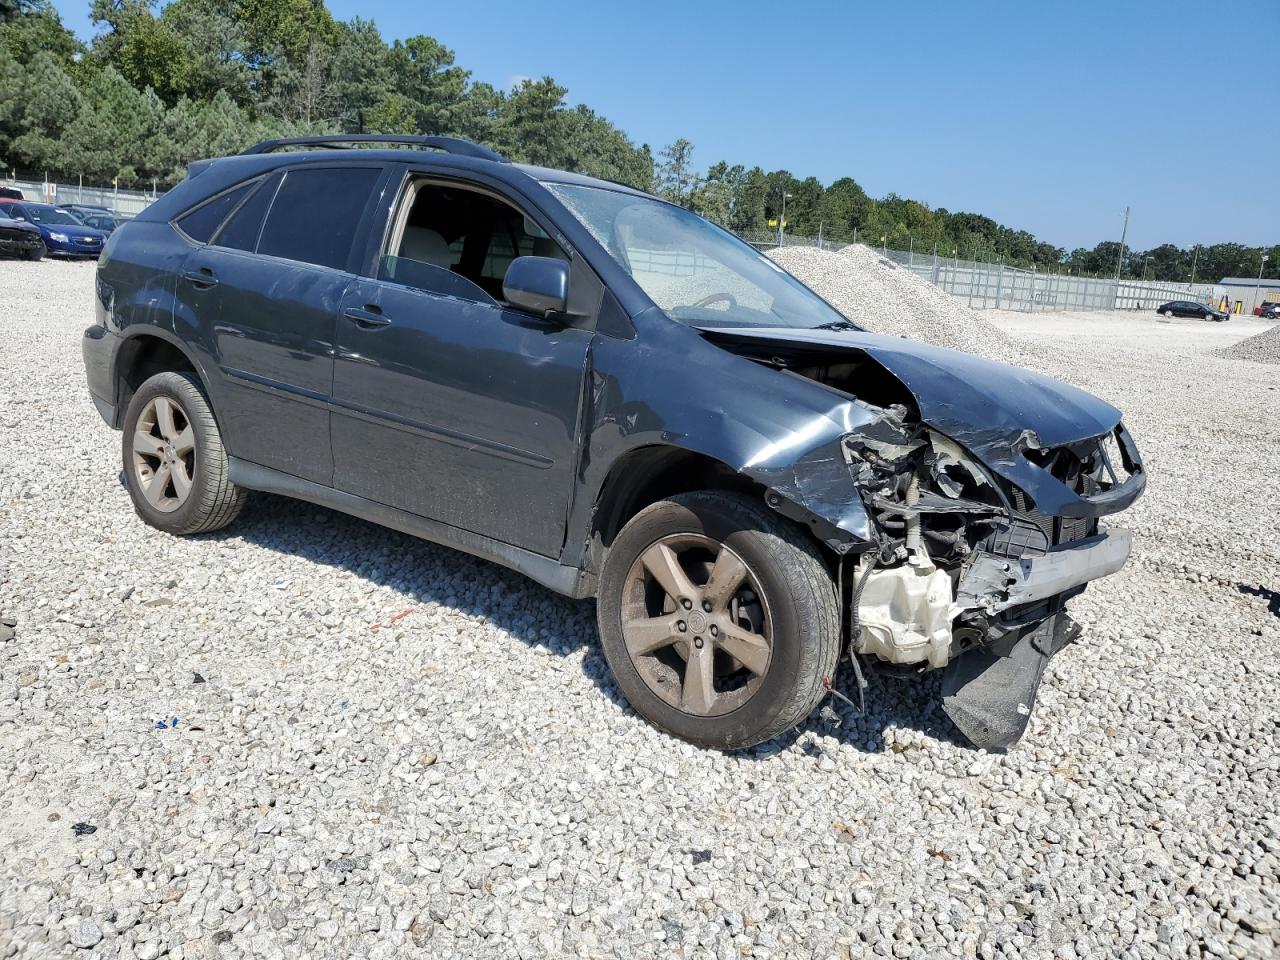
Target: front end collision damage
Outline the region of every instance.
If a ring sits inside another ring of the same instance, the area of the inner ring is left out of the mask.
[[[730,445],[703,451],[764,488],[767,503],[781,514],[809,526],[816,537],[851,566],[850,651],[865,662],[903,672],[943,669],[944,709],[964,734],[978,746],[997,751],[1017,741],[1025,728],[1046,663],[1078,633],[1063,606],[1090,581],[1117,571],[1128,557],[1130,538],[1126,529],[1099,530],[1098,517],[1124,509],[1141,494],[1146,478],[1136,447],[1113,407],[1065,384],[1020,369],[907,341],[864,334],[750,328],[701,330],[705,341],[755,363],[737,368],[748,389],[767,389],[772,402],[725,410]],[[661,442],[694,444],[704,432],[677,411],[643,410],[662,426]],[[606,359],[597,357],[597,409],[620,409],[601,394],[626,389],[602,374]],[[747,408],[791,409],[790,422],[750,423]],[[774,378],[756,384],[753,368]]]

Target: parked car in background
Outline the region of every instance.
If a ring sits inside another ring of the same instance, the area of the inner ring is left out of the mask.
[[[85,203],[72,203],[58,204],[62,208],[78,215],[82,213],[105,214],[112,214],[111,209],[106,206],[98,204],[86,204]]]
[[[45,254],[46,250],[39,229],[32,224],[5,216],[0,211],[0,255],[15,256],[30,260],[40,260]]]
[[[103,231],[84,225],[71,213],[62,208],[52,205],[10,200],[0,200],[0,214],[34,225],[40,233],[48,255],[83,258],[95,258],[100,255],[106,240],[106,235]]]
[[[94,321],[82,340],[89,390],[103,419],[123,432],[122,475],[142,521],[177,536],[209,532],[232,523],[251,489],[301,498],[505,564],[571,597],[595,597],[604,654],[626,699],[653,724],[697,744],[739,749],[783,734],[828,695],[842,650],[898,676],[942,669],[943,709],[976,745],[1001,750],[1022,736],[1048,659],[1078,636],[1065,603],[1127,560],[1130,532],[1103,523],[1142,494],[1147,476],[1118,409],[1064,382],[962,353],[866,332],[742,240],[683,208],[613,182],[517,163],[453,137],[339,136],[266,142],[240,156],[193,163],[188,178],[116,232],[98,264]],[[345,145],[409,144],[420,149],[333,149]]]
[[[1258,312],[1258,316],[1265,319],[1280,319],[1280,301],[1264,301],[1260,306]]]
[[[1183,317],[1217,321],[1220,322],[1229,319],[1229,314],[1202,303],[1191,301],[1172,301],[1161,305],[1156,309],[1161,316],[1170,317]]]
[[[0,199],[24,200],[24,196],[21,190],[12,187],[0,186]]]
[[[73,212],[84,225],[100,230],[108,236],[125,221],[110,214],[91,211],[78,210]]]

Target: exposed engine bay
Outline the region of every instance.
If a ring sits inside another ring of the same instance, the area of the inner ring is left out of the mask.
[[[1130,440],[1118,422],[1108,432],[1046,447],[1028,426],[1000,447],[992,433],[960,432],[953,438],[930,424],[908,386],[868,353],[791,343],[734,348],[757,361],[825,386],[873,414],[871,420],[839,438],[840,454],[870,520],[870,540],[858,550],[847,580],[850,653],[868,666],[901,674],[944,668],[944,707],[962,732],[978,746],[1002,750],[1023,733],[1046,662],[1079,634],[1064,605],[1090,581],[1117,571],[1127,559],[1131,540],[1127,529],[1101,531],[1098,516],[1126,506],[1146,482]],[[1046,511],[1033,494],[997,471],[1038,480],[1024,485],[1050,504]],[[986,463],[969,448],[985,441]]]

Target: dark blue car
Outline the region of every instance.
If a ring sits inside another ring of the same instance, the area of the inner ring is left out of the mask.
[[[142,520],[174,535],[208,533],[232,523],[252,490],[297,497],[507,565],[570,597],[595,597],[604,654],[622,693],[646,719],[694,743],[740,749],[781,735],[827,696],[843,650],[853,667],[912,677],[939,668],[944,710],[976,745],[1002,750],[1023,734],[1047,660],[1077,637],[1066,602],[1125,563],[1131,535],[1100,522],[1132,504],[1147,483],[1139,454],[1115,407],[1053,378],[912,341],[865,332],[746,243],[687,210],[616,183],[510,162],[479,145],[445,137],[337,135],[265,142],[239,156],[192,163],[189,177],[112,234],[97,268],[94,321],[82,340],[89,392],[104,420],[122,433],[123,482]]]
[[[0,201],[0,213],[13,219],[30,223],[38,228],[48,254],[54,256],[97,258],[102,251],[107,235],[101,230],[84,225],[70,212],[53,205],[23,201]]]

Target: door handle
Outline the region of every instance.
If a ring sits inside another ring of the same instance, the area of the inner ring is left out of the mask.
[[[382,313],[381,309],[374,305],[365,305],[365,308],[348,308],[344,310],[344,316],[363,328],[368,329],[374,329],[388,326],[392,321]]]
[[[217,285],[218,281],[211,270],[205,266],[197,270],[188,271],[183,274],[184,278],[200,289],[207,289]]]

